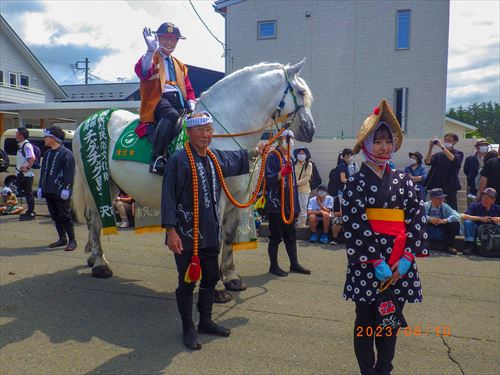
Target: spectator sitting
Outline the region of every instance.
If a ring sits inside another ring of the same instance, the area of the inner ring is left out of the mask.
[[[423,158],[422,154],[417,151],[409,153],[409,158],[410,165],[405,168],[404,171],[410,178],[415,184],[415,188],[418,194],[420,200],[425,201],[426,195],[427,194],[423,183],[425,179],[427,174],[425,166],[423,164]]]
[[[134,213],[134,202],[133,198],[128,195],[127,193],[120,189],[120,191],[118,195],[115,199],[113,203],[115,209],[118,213],[121,219],[121,223],[120,228],[128,228],[130,225],[129,217],[133,217]]]
[[[21,213],[24,209],[18,205],[17,197],[16,196],[9,187],[4,187],[2,190],[2,204],[0,204],[0,213],[3,215],[12,215]]]
[[[456,255],[458,252],[454,246],[456,236],[459,232],[461,218],[460,214],[444,202],[446,196],[440,188],[436,188],[429,191],[430,198],[431,200],[424,203],[424,207],[428,222],[427,231],[430,240],[435,241],[446,246],[446,251],[450,254]]]
[[[296,159],[295,167],[295,174],[297,181],[300,210],[300,214],[298,220],[298,226],[305,226],[307,217],[307,207],[311,189],[310,182],[313,170],[312,162],[310,161],[311,157],[309,150],[304,147],[299,147],[293,151],[294,158]]]
[[[500,224],[500,205],[495,204],[495,200],[497,199],[497,193],[495,189],[491,188],[486,188],[480,195],[479,202],[474,202],[470,205],[465,214],[461,214],[464,220],[465,242],[464,254],[469,255],[473,254],[477,231],[479,226],[486,223],[492,223],[498,225]]]
[[[342,230],[343,226],[341,204],[341,199],[338,195],[334,200],[333,208],[331,216],[332,225],[331,227],[332,231],[332,235],[330,243],[332,245],[338,245],[338,236]]]
[[[467,157],[464,163],[464,173],[467,177],[468,193],[469,198],[475,198],[477,194],[476,178],[479,174],[479,170],[483,167],[485,160],[486,155],[490,149],[490,143],[486,139],[482,138],[477,140],[474,146],[476,150],[476,153]]]
[[[327,195],[327,186],[323,184],[318,186],[316,196],[311,198],[308,205],[308,215],[310,227],[312,234],[310,238],[310,242],[317,242],[319,237],[319,243],[327,244],[329,241],[328,235],[331,221],[331,212],[333,208],[334,200],[332,196]],[[320,222],[322,222],[323,228],[323,232],[320,237],[317,232],[317,227]]]

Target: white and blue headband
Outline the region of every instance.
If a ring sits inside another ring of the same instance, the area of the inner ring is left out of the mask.
[[[63,140],[57,137],[51,133],[49,129],[44,129],[43,131],[44,137],[49,137],[54,139],[59,143],[63,143]]]
[[[188,117],[186,121],[186,126],[189,128],[210,124],[213,122],[212,117],[208,112],[200,112],[197,117]]]

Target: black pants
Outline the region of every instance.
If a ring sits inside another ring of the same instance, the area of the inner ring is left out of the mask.
[[[386,335],[384,330],[377,332],[376,325],[376,303],[364,303],[356,302],[356,318],[354,330],[354,347],[355,353],[360,369],[361,375],[389,375],[393,368],[392,363],[395,353],[397,337],[394,331],[391,336]],[[376,360],[373,347],[374,340],[377,351]],[[371,330],[366,328],[371,326]],[[404,305],[402,305],[401,310],[403,309]]]
[[[28,208],[27,213],[31,213],[34,212],[35,203],[34,198],[32,187],[33,187],[33,177],[25,177],[24,175],[21,177],[18,175],[17,179],[18,185],[23,195],[25,196]]]
[[[46,201],[49,212],[52,219],[55,223],[56,229],[58,233],[60,239],[64,239],[66,234],[68,235],[68,241],[76,241],[75,236],[74,229],[74,225],[71,213],[70,199],[64,200],[59,197],[55,195],[46,195]]]
[[[457,201],[457,191],[444,191],[443,189],[443,193],[447,195],[446,199],[446,203],[455,210],[459,209],[458,208]]]
[[[283,222],[280,213],[269,213],[269,229],[270,233],[269,240],[270,240],[269,244],[275,245],[279,245],[282,240],[285,244],[293,242],[296,242],[296,228],[293,220],[291,224],[287,225]]]
[[[155,133],[155,138],[153,146],[153,152],[154,156],[164,155],[170,142],[177,134],[180,129],[176,129],[175,126],[179,117],[179,112],[183,109],[177,92],[168,92],[163,94],[155,109],[155,118],[157,125]]]
[[[202,276],[199,288],[214,289],[219,279],[219,273],[218,256],[219,252],[218,247],[207,248],[199,249],[199,253]],[[191,260],[193,253],[191,252],[183,252],[179,255],[175,253],[175,258],[178,274],[178,289],[189,289],[193,290],[195,286],[195,282],[189,283],[185,282],[184,277]]]
[[[429,228],[430,227],[440,228],[444,229],[444,237],[443,241],[430,238],[432,244],[436,243],[444,245],[446,247],[455,247],[455,237],[459,234],[460,230],[460,222],[450,222],[452,223],[447,223],[443,225],[435,225],[428,223]]]

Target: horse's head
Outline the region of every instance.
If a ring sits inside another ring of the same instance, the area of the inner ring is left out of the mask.
[[[304,66],[306,58],[294,65],[284,67],[286,79],[291,87],[290,94],[286,95],[284,101],[285,104],[283,108],[283,113],[296,113],[295,118],[290,127],[290,128],[294,133],[297,140],[304,142],[311,142],[315,133],[315,125],[310,108],[313,100],[312,94],[306,82],[298,75]]]

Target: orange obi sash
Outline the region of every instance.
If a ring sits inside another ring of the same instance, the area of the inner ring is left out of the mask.
[[[404,210],[400,209],[367,208],[366,212],[372,231],[388,235],[395,237],[392,252],[387,264],[392,265],[398,261],[403,255],[406,242],[406,226],[404,220]]]

